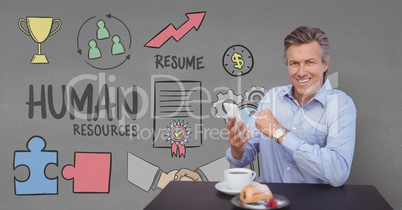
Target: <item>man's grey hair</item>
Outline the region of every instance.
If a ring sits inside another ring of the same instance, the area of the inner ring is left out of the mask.
[[[288,64],[288,59],[287,54],[288,48],[292,45],[299,45],[309,43],[316,41],[319,43],[321,50],[322,63],[330,61],[329,60],[329,45],[328,38],[325,33],[325,32],[318,28],[313,28],[315,27],[310,28],[306,26],[301,26],[292,31],[289,35],[288,34],[284,40],[284,54],[283,58],[286,65]]]

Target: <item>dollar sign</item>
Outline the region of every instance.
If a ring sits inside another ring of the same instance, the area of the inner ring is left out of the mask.
[[[233,67],[240,70],[240,68],[241,70],[244,64],[244,60],[240,58],[242,58],[242,55],[236,52],[234,53],[233,54],[231,58],[233,63],[237,63],[233,65]]]

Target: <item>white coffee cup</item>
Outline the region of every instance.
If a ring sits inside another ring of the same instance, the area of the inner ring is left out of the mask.
[[[245,168],[232,168],[224,171],[224,179],[229,189],[235,191],[241,191],[245,185],[250,184],[254,179],[256,175],[257,174],[253,171],[249,169]]]

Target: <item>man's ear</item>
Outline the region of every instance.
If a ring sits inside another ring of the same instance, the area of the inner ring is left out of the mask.
[[[323,72],[327,72],[328,71],[329,61],[325,61],[324,64],[325,71]]]

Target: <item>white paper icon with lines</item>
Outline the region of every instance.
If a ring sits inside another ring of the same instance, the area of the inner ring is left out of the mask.
[[[201,104],[202,98],[200,81],[156,81],[154,84],[153,98],[154,118],[154,124],[153,147],[171,148],[172,157],[174,155],[181,157],[181,154],[185,157],[185,148],[198,147],[202,145],[202,132],[194,132],[194,130],[202,130],[202,109]]]

